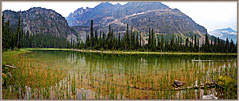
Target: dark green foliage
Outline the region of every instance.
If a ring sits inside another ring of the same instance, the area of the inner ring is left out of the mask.
[[[127,23],[127,27],[124,40],[125,44],[125,48],[123,49],[127,50],[129,47],[129,42],[130,44],[129,38],[128,25]]]
[[[153,29],[149,29],[148,36],[148,44],[143,44],[143,39],[141,33],[142,32],[133,31],[133,27],[132,26],[130,32],[128,24],[126,27],[126,31],[123,38],[122,39],[119,32],[118,36],[114,36],[113,28],[112,30],[110,25],[109,27],[109,31],[107,35],[103,32],[102,39],[100,33],[100,37],[97,37],[97,31],[95,32],[95,38],[94,36],[93,41],[88,35],[85,43],[85,47],[91,49],[100,49],[95,47],[99,44],[101,49],[116,50],[127,50],[156,51],[165,51],[163,52],[172,51],[195,52],[236,52],[236,47],[234,43],[232,42],[227,41],[226,43],[220,39],[219,38],[217,39],[215,38],[214,42],[209,42],[209,38],[207,33],[205,36],[205,40],[204,43],[200,45],[200,41],[199,40],[200,36],[195,35],[197,34],[190,33],[191,38],[189,40],[188,36],[187,38],[183,40],[182,37],[181,37],[176,34],[174,34],[170,37],[166,38],[165,39],[163,34],[159,35],[155,34]],[[88,42],[93,42],[98,43],[93,46],[89,45]],[[90,28],[93,29],[93,28],[94,27]],[[94,33],[90,33],[93,34],[94,34]]]
[[[22,35],[21,22],[20,16],[18,16],[18,24],[16,33],[17,37],[17,48],[20,48],[21,37]]]
[[[118,36],[117,49],[119,49],[120,51],[121,47],[121,41],[120,34],[119,32]]]
[[[69,42],[63,37],[53,35],[53,34],[40,33],[31,35],[28,31],[24,33],[21,27],[20,22],[21,20],[19,15],[18,27],[14,30],[10,26],[10,22],[5,20],[3,16],[3,22],[2,26],[3,30],[3,49],[26,48],[78,48],[104,50],[104,49],[111,50],[129,50],[152,51],[160,51],[164,52],[171,51],[196,52],[218,52],[235,53],[237,50],[236,43],[235,45],[231,39],[230,43],[227,38],[226,42],[218,38],[214,37],[214,41],[209,42],[209,38],[206,33],[204,43],[200,45],[199,38],[196,34],[190,33],[191,37],[190,40],[188,37],[184,39],[176,34],[169,37],[167,37],[162,34],[154,33],[154,29],[149,29],[148,36],[148,44],[145,44],[144,36],[141,32],[133,31],[133,26],[129,32],[129,27],[127,23],[126,31],[123,38],[120,33],[115,35],[113,30],[109,24],[109,30],[108,34],[100,32],[99,37],[96,29],[93,33],[93,20],[91,20],[91,27],[89,36],[86,32],[86,42],[81,41],[78,34],[76,43],[71,37],[70,42]]]
[[[160,46],[161,51],[164,51],[165,47],[164,46],[164,39],[163,35],[161,35],[161,39]]]
[[[94,40],[93,31],[93,20],[91,20],[90,35],[90,46],[92,47],[94,45],[94,41],[92,40]]]
[[[229,41],[227,37],[226,41],[225,52],[228,53],[230,49],[229,50],[230,45],[229,47]]]
[[[11,27],[10,28],[10,23],[9,21],[5,21],[4,17],[2,17],[3,19],[2,27],[3,37],[3,50],[11,49],[26,48],[66,48],[73,47],[73,44],[70,45],[70,44],[65,38],[56,36],[51,34],[46,34],[42,33],[36,34],[31,35],[27,30],[24,34],[23,29],[21,26],[21,18],[19,15],[18,20],[18,24],[16,29]],[[72,44],[72,39],[71,42]]]
[[[29,43],[24,45],[24,46],[21,47],[28,48],[28,47],[35,48],[66,48],[73,47],[73,43],[71,38],[71,44],[68,42],[67,42],[65,38],[59,37],[53,35],[45,34],[37,34],[31,35],[27,34],[29,35],[26,34],[24,38],[25,40],[22,41],[22,43]]]
[[[139,41],[140,45],[139,43],[140,49],[142,46],[142,36],[140,31],[140,43]]]

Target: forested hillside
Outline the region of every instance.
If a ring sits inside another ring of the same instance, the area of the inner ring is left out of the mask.
[[[28,10],[18,12],[7,10],[3,12],[3,49],[28,48],[73,48],[86,49],[109,50],[126,50],[149,51],[160,51],[199,52],[236,52],[236,44],[232,41],[227,40],[225,41],[207,34],[207,30],[202,26],[197,24],[189,17],[177,9],[172,9],[165,5],[159,2],[155,3],[143,2],[130,2],[124,5],[117,4],[113,5],[110,3],[102,3],[94,8],[89,8],[85,9],[81,8],[68,16],[67,20],[59,14],[53,10],[38,7],[34,7]],[[68,23],[71,25],[77,25],[69,27]]]

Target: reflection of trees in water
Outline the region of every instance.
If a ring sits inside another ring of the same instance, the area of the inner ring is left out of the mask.
[[[189,84],[197,82],[198,78],[197,75],[201,73],[200,83],[206,82],[210,77],[212,70],[217,72],[226,68],[236,67],[236,56],[209,56],[187,55],[125,55],[107,54],[91,53],[69,52],[51,52],[46,54],[42,53],[47,59],[47,56],[55,56],[56,60],[60,59],[62,66],[66,66],[66,68],[72,71],[67,73],[74,75],[76,74],[73,72],[80,72],[79,79],[82,74],[89,84],[97,85],[98,81],[109,82],[113,84],[124,85],[126,86],[126,82],[128,78],[131,85],[136,81],[139,87],[145,88],[147,83],[147,85],[153,84],[155,88],[162,84],[156,83],[159,81],[165,83],[171,83],[169,82],[176,79],[180,79]],[[172,95],[175,95],[177,99],[178,97],[188,93],[190,94],[194,92],[184,92],[173,92]],[[193,60],[212,60],[210,61],[191,61]],[[202,96],[203,92],[201,95],[195,92],[195,96]],[[169,84],[165,84],[165,88],[167,88]],[[103,84],[104,85],[98,85],[99,87],[103,86],[107,86]],[[46,55],[50,53],[52,55]],[[67,68],[72,66],[73,68]],[[154,81],[155,83],[151,83]],[[165,80],[163,79],[168,78]]]
[[[141,73],[156,74],[162,71],[166,71],[171,70],[169,71],[185,70],[189,69],[198,68],[198,70],[205,70],[205,68],[209,68],[210,70],[216,68],[230,68],[233,64],[233,66],[236,65],[236,57],[234,56],[210,56],[204,55],[206,56],[192,55],[136,55],[114,54],[108,54],[90,53],[86,53],[63,51],[40,51],[39,53],[41,57],[45,56],[50,57],[54,57],[50,59],[56,59],[53,61],[57,61],[61,64],[63,64],[72,66],[76,69],[77,69],[88,72],[109,73],[123,73],[128,74],[133,72],[136,73]],[[193,60],[211,60],[209,61],[191,61]]]
[[[236,63],[235,61],[236,57],[234,56],[211,56],[203,55],[205,56],[193,55],[136,55],[114,54],[110,54],[88,53],[73,52],[65,51],[40,51],[39,53],[41,57],[45,56],[50,57],[54,57],[50,59],[56,59],[53,61],[56,61],[61,62],[67,64],[65,65],[70,64],[75,67],[78,68],[86,70],[91,70],[91,72],[98,71],[102,72],[100,73],[107,72],[128,73],[134,71],[132,72],[139,73],[156,73],[161,71],[187,69],[198,68],[202,71],[205,68],[199,68],[200,67],[207,67],[211,68],[220,67],[231,67],[231,65],[235,65]],[[211,61],[191,61],[193,60],[213,60]],[[225,65],[227,66],[222,66]]]
[[[214,66],[214,61],[207,63],[209,62],[192,62],[193,59],[201,59],[214,60],[223,59],[222,56],[207,56],[187,55],[189,56],[181,55],[116,55],[100,54],[90,53],[88,54],[79,54],[79,56],[85,57],[86,65],[92,69],[90,70],[97,70],[97,67],[99,70],[103,69],[101,68],[106,69],[107,72],[111,71],[118,72],[122,72],[126,73],[134,71],[135,72],[142,72],[151,73],[155,72],[155,70],[161,71],[168,70],[186,69],[202,67]],[[227,58],[231,59],[230,56]],[[82,62],[82,61],[83,60],[79,61]]]
[[[71,64],[76,64],[77,60],[78,59],[77,54],[72,53],[70,54],[66,57],[66,61]]]

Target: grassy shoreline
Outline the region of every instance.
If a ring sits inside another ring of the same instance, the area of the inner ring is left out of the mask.
[[[31,51],[32,50],[58,50],[73,51],[88,53],[97,53],[112,54],[144,54],[161,55],[165,54],[170,55],[237,55],[237,53],[209,53],[193,52],[149,52],[145,51],[147,52],[137,51],[126,51],[110,50],[103,50],[105,51],[97,50],[90,50],[78,49],[74,49],[58,48],[23,48],[19,50]]]
[[[152,57],[155,59],[149,58],[141,58],[140,62],[137,56],[130,59],[131,55],[119,57],[105,56],[110,58],[87,57],[90,55],[96,55],[101,53],[106,54],[173,54],[181,54],[183,58],[187,55],[194,55],[197,57],[205,57],[203,56],[196,56],[196,53],[170,52],[149,52],[127,51],[106,51],[88,50],[49,48],[22,48],[22,49],[3,52],[4,62],[19,68],[6,71],[5,73],[4,84],[3,95],[4,99],[23,99],[27,93],[31,94],[27,99],[201,99],[203,95],[198,95],[201,91],[196,92],[187,88],[178,98],[176,91],[167,91],[173,89],[171,85],[175,79],[186,83],[185,87],[191,86],[197,79],[199,83],[205,84],[209,78],[213,78],[212,73],[217,75],[213,77],[219,79],[215,79],[227,87],[224,92],[220,92],[226,95],[222,97],[216,96],[220,99],[232,99],[236,98],[236,93],[230,93],[231,91],[235,92],[236,89],[230,89],[236,86],[236,66],[232,63],[235,61],[227,61],[227,63],[215,61],[212,64],[207,62],[190,62],[190,58],[184,59],[186,58],[179,59],[181,56],[176,58],[175,57],[167,56],[164,58]],[[62,57],[51,58],[52,55],[42,54],[43,58],[37,59],[37,55],[33,54],[34,58],[26,56],[21,57],[21,54],[30,52],[36,50],[62,50],[64,54],[53,54],[58,56],[63,55]],[[65,63],[61,61],[66,61],[65,57],[73,53],[66,53],[63,51],[78,51],[82,57],[73,59],[81,61],[73,64],[67,62]],[[231,64],[232,68],[224,69],[222,66],[226,64]],[[209,93],[213,90],[204,87],[204,92]],[[87,97],[86,96],[85,90],[91,91],[92,94]],[[233,76],[220,75],[222,72]],[[90,53],[97,53],[95,54],[82,54],[79,52]],[[9,72],[14,75],[10,78]],[[113,66],[117,66],[123,69],[119,69]],[[226,84],[226,78],[230,82]],[[77,95],[81,95],[83,97],[78,98]],[[26,87],[32,88],[29,91]],[[159,68],[154,68],[155,66],[159,66]],[[228,56],[219,56],[224,57]],[[78,67],[74,68],[71,67]]]

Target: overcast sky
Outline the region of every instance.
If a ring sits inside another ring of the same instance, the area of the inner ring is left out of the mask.
[[[169,2],[161,2],[167,5],[171,8],[177,8],[184,13],[190,17],[197,23],[207,28],[208,32],[217,29],[225,28],[230,27],[235,30],[236,30],[237,24],[237,2],[218,2],[220,1],[212,2],[185,2],[187,1],[180,2],[175,2],[173,1]],[[59,13],[63,16],[66,17],[72,12],[73,12],[78,8],[82,7],[84,8],[88,7],[92,8],[99,4],[101,2],[78,2],[74,1],[68,2],[70,1],[64,2],[35,2],[26,2],[20,1],[22,2],[17,2],[11,1],[13,2],[7,1],[3,1],[2,4],[2,9],[5,10],[9,9],[8,10],[20,11],[26,10],[32,7],[43,7],[48,9],[52,9]],[[118,3],[123,4],[121,5],[128,3],[126,2],[110,2],[114,4]]]

